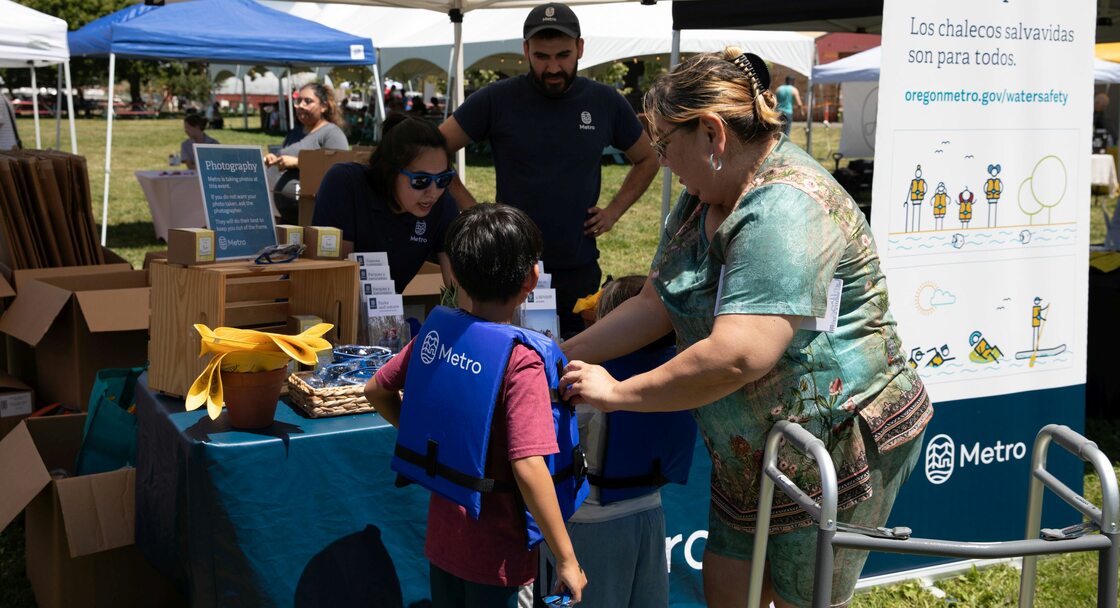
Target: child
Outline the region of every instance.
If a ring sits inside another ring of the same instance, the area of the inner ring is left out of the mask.
[[[400,428],[393,469],[431,490],[425,551],[430,564],[433,607],[517,607],[519,591],[533,581],[540,556],[534,542],[541,535],[558,559],[558,587],[567,589],[576,602],[586,582],[563,523],[588,491],[581,478],[571,475],[573,451],[578,449],[573,416],[557,408],[561,432],[557,432],[548,378],[558,381],[559,349],[541,335],[508,326],[515,310],[537,283],[542,241],[538,228],[522,211],[503,205],[481,204],[464,211],[448,228],[446,249],[455,278],[471,300],[469,313],[436,307],[415,338],[365,385],[366,397],[387,420]],[[567,468],[567,479],[554,485],[552,473]],[[405,388],[403,405],[398,391]]]
[[[664,483],[686,483],[696,440],[696,427],[690,412],[645,413],[623,412],[603,413],[587,405],[577,405],[579,431],[587,457],[591,495],[566,524],[572,543],[595,583],[583,593],[583,602],[590,608],[648,608],[668,605],[669,583],[665,547],[665,524],[659,489]],[[602,363],[615,379],[622,380],[660,366],[675,355],[674,335],[670,333],[634,353]],[[598,296],[596,316],[601,318],[628,299],[638,294],[645,283],[645,277],[634,275],[607,282]]]

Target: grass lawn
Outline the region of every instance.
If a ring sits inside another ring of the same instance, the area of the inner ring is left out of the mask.
[[[115,120],[108,239],[108,245],[138,267],[146,252],[166,248],[155,239],[147,202],[132,172],[165,169],[168,155],[177,151],[184,137],[179,119]],[[937,582],[947,597],[940,600],[916,583],[906,583],[859,594],[852,605],[859,608],[959,606],[996,607],[1016,605],[1019,573],[1010,567],[996,567]],[[603,272],[617,276],[646,273],[656,246],[661,205],[661,176],[657,178],[651,188],[600,242]],[[1037,607],[1091,606],[1096,587],[1096,556],[1081,554],[1048,559],[1040,563]],[[18,608],[35,605],[24,572],[23,521],[19,519],[0,535],[0,606]],[[98,119],[76,121],[80,153],[88,159],[96,218],[100,221],[103,184],[105,121]],[[494,171],[485,158],[468,162],[468,186],[480,200],[494,200]],[[1120,423],[1098,419],[1087,424],[1088,433],[1113,459],[1120,458]],[[282,137],[229,128],[209,134],[224,144],[279,144]],[[828,154],[838,147],[840,128],[815,131],[813,153],[828,168],[834,165]],[[618,190],[628,168],[616,165],[603,166],[603,204]],[[1103,241],[1104,230],[1100,211],[1092,212],[1092,242]],[[1099,486],[1095,475],[1087,474],[1085,482],[1089,498],[1099,503]],[[31,119],[19,119],[19,130],[25,142],[35,141]],[[53,148],[54,123],[44,121],[44,143]],[[61,150],[69,150],[68,130],[64,123]],[[794,141],[804,144],[804,130],[794,129]],[[227,117],[226,125],[240,125],[237,117]],[[674,200],[680,189],[673,179]],[[1109,210],[1117,204],[1110,200]]]

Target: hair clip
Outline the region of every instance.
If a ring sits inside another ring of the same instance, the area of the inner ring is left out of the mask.
[[[744,53],[731,61],[738,67],[755,83],[758,85],[760,91],[769,89],[771,81],[769,72],[762,58],[752,53]]]

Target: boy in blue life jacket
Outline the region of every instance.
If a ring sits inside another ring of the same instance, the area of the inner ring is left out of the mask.
[[[462,213],[447,229],[446,248],[454,276],[471,301],[468,311],[435,308],[416,337],[366,384],[365,394],[380,414],[400,429],[392,468],[403,476],[431,490],[425,548],[430,568],[433,607],[517,607],[519,595],[534,581],[539,559],[538,542],[543,539],[558,558],[556,590],[567,590],[578,603],[586,580],[563,524],[587,494],[573,411],[551,399],[565,361],[554,342],[534,332],[509,326],[513,312],[537,283],[543,242],[538,228],[523,212],[505,205],[480,204]]]
[[[696,443],[696,426],[690,411],[653,413],[617,412],[605,413],[584,404],[576,404],[579,432],[587,456],[590,496],[568,522],[567,527],[574,546],[594,584],[583,591],[583,602],[590,608],[654,608],[667,606],[669,602],[668,568],[665,547],[665,519],[661,504],[660,487],[668,482],[686,484]],[[649,371],[667,362],[676,352],[674,334],[670,333],[635,352],[603,363],[614,378],[625,378]],[[599,294],[596,315],[599,319],[641,291],[647,277],[632,275],[608,282]]]

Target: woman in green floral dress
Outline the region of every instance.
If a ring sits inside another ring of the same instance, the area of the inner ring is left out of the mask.
[[[840,521],[883,526],[900,487],[916,463],[932,407],[917,373],[907,365],[889,306],[887,287],[866,219],[849,196],[816,161],[783,136],[765,65],[758,57],[730,47],[723,53],[697,55],[658,81],[644,98],[659,156],[686,188],[667,221],[644,292],[563,345],[572,361],[562,380],[570,396],[605,410],[658,411],[692,409],[712,459],[709,535],[702,568],[708,605],[743,607],[757,512],[762,450],[767,433],[778,419],[796,421],[827,444],[838,474]],[[763,605],[808,606],[812,597],[815,530],[807,513],[778,491],[772,518]],[[671,329],[678,335],[678,356],[660,368],[618,383],[596,364],[637,349]],[[833,605],[848,603],[867,553],[842,549],[836,554]],[[779,468],[811,496],[821,491],[818,471],[813,461],[786,446],[779,453]],[[829,288],[841,290],[835,330],[813,326],[814,318],[827,318]]]

